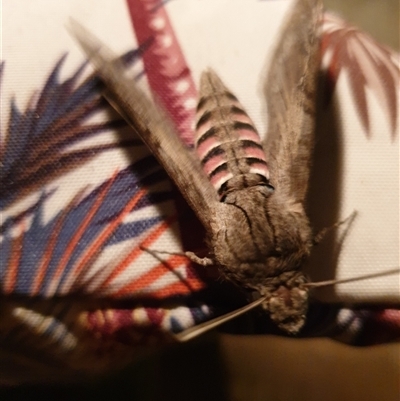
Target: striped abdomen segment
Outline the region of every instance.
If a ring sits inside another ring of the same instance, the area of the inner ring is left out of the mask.
[[[200,97],[197,109],[196,136],[196,149],[204,169],[210,180],[222,199],[228,192],[256,185],[269,185],[269,173],[260,138],[251,120],[237,99],[223,84],[216,74],[209,70],[202,74],[200,86]]]

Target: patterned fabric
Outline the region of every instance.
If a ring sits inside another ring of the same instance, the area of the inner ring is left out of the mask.
[[[141,142],[101,97],[101,86],[86,64],[75,65],[73,73],[64,71],[69,55],[65,54],[51,65],[42,66],[50,71],[45,83],[35,82],[36,90],[28,90],[29,102],[22,108],[18,99],[3,96],[3,107],[9,111],[2,114],[1,159],[1,232],[0,255],[1,302],[0,341],[4,356],[11,353],[17,365],[29,367],[32,360],[44,365],[48,363],[74,376],[81,370],[93,374],[124,365],[132,360],[140,347],[172,341],[171,333],[176,333],[242,305],[245,301],[239,290],[228,283],[222,283],[216,270],[208,270],[194,265],[178,254],[159,259],[144,249],[205,252],[204,231],[156,161]],[[326,14],[322,44],[326,106],[328,110],[337,98],[338,82],[345,74],[349,82],[350,98],[360,125],[368,138],[373,135],[374,123],[370,111],[376,104],[386,120],[393,147],[398,138],[398,100],[399,66],[394,53],[336,17]],[[144,85],[146,80],[151,91],[170,116],[185,144],[192,146],[197,91],[188,62],[180,44],[181,40],[169,15],[169,6],[155,0],[126,0],[127,11],[136,35],[137,47],[122,56],[128,70]],[[339,296],[340,305],[317,302],[310,308],[308,323],[301,336],[330,336],[354,345],[367,345],[397,340],[400,336],[400,314],[398,297],[396,307],[381,306],[383,302],[393,305],[394,295],[383,291],[368,308],[359,294]],[[2,83],[7,82],[7,60],[1,64]],[[264,323],[258,332],[276,333],[276,329]],[[180,31],[183,26],[172,3],[171,9]],[[367,102],[368,93],[372,94],[375,103]],[[354,302],[354,307],[341,306],[348,301]]]

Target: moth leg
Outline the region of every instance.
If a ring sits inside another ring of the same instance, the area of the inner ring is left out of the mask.
[[[160,258],[156,255],[159,254],[166,254],[170,255],[185,256],[191,261],[197,264],[205,267],[210,266],[215,264],[214,260],[210,258],[206,257],[201,257],[197,256],[194,252],[186,251],[188,252],[175,252],[163,251],[155,250],[147,248],[141,246],[140,248],[153,256],[157,259],[160,260]]]
[[[349,225],[350,226],[356,217],[357,215],[357,211],[355,211],[352,213],[346,218],[345,219],[335,223],[332,226],[326,227],[320,230],[313,240],[313,245],[318,245],[328,232],[344,224],[348,223]]]
[[[189,251],[184,253],[188,258],[188,259],[195,263],[205,267],[210,266],[215,264],[215,263],[212,259],[207,257],[203,257],[203,258],[196,255],[195,253]]]

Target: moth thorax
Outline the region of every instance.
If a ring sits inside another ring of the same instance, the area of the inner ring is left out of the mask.
[[[308,305],[308,289],[304,284],[308,281],[301,272],[285,272],[279,276],[270,280],[265,286],[259,290],[260,294],[266,297],[266,302],[261,305],[269,312],[271,318],[279,328],[291,334],[296,334],[303,326],[305,322]]]
[[[258,186],[262,186],[266,188],[268,192],[273,192],[274,188],[269,184],[269,180],[264,176],[260,174],[248,173],[235,176],[231,178],[222,185],[218,191],[221,201],[225,200],[226,196],[235,191]]]

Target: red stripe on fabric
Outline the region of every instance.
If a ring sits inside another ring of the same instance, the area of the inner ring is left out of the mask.
[[[117,175],[117,171],[115,171],[110,179],[106,183],[104,187],[100,192],[97,198],[89,211],[75,232],[60,259],[60,260],[51,280],[51,283],[49,287],[49,295],[53,295],[53,293],[57,288],[60,281],[63,273],[68,262],[83,234],[87,228],[102,204],[114,181]],[[73,268],[69,275],[70,278],[72,273],[76,272]]]
[[[172,271],[176,268],[180,267],[183,263],[188,261],[186,257],[177,255],[168,258],[165,262],[161,262],[150,270],[146,272],[142,275],[120,289],[114,294],[118,297],[124,295],[132,294],[136,292],[142,292],[148,288],[156,281],[166,274],[170,273]]]
[[[162,289],[152,292],[151,296],[155,298],[167,298],[167,297],[179,294],[182,295],[191,293],[205,288],[205,284],[198,280],[190,279],[186,279],[185,282],[176,282],[162,288]]]
[[[160,327],[166,315],[166,311],[161,308],[145,308],[145,311],[151,324],[157,326],[155,327]]]
[[[133,261],[139,257],[143,252],[142,248],[149,248],[152,243],[161,236],[162,233],[176,220],[176,216],[173,216],[160,223],[154,230],[149,233],[139,246],[135,247],[115,268],[105,279],[102,284],[98,287],[100,291],[103,290],[103,292],[113,279],[114,279],[129,267]]]
[[[111,236],[118,226],[137,204],[141,199],[145,195],[146,191],[142,189],[128,202],[124,208],[116,218],[94,239],[90,245],[87,250],[74,267],[69,274],[63,286],[63,290],[65,290],[71,279],[77,280],[79,277],[88,266],[90,266],[90,262],[93,258],[99,252],[101,248],[104,244]]]
[[[168,13],[160,0],[148,0],[144,1],[132,0],[126,0],[127,8],[135,33],[135,37],[139,45],[152,40],[151,46],[141,54],[148,82],[153,94],[157,94],[157,97],[178,129],[178,134],[185,144],[193,144],[193,134],[192,125],[194,120],[197,91],[178,39],[175,33],[174,28],[169,19]],[[183,92],[179,91],[182,81],[187,87]],[[168,45],[164,40],[169,38]]]
[[[51,233],[50,238],[47,245],[40,262],[35,279],[32,284],[30,294],[33,296],[38,294],[39,290],[44,278],[49,265],[62,228],[66,218],[71,210],[75,205],[77,200],[81,195],[83,191],[80,191],[73,199],[71,203],[63,210],[61,214],[57,220],[54,228]]]
[[[17,237],[13,239],[12,244],[10,251],[10,257],[6,268],[6,272],[3,289],[4,293],[8,294],[12,293],[15,288],[17,281],[18,273],[22,254],[21,251],[23,247],[23,242],[25,231],[25,224],[23,221],[20,226],[21,228],[21,233]]]

